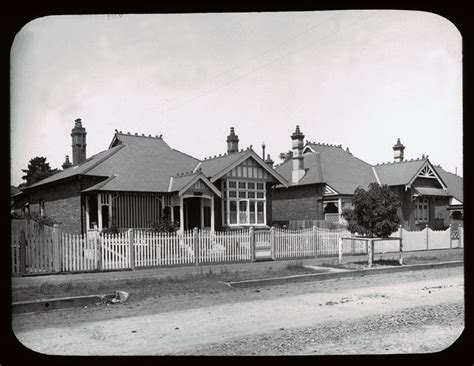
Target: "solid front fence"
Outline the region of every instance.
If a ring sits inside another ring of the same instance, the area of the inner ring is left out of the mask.
[[[216,232],[195,229],[177,233],[160,233],[143,230],[129,230],[113,234],[101,233],[93,230],[83,235],[63,232],[58,229],[40,225],[30,220],[12,220],[11,261],[13,275],[27,275],[66,272],[80,272],[207,264],[249,262],[261,259],[279,260],[331,256],[339,256],[339,238],[353,236],[345,229],[328,229],[316,227],[299,230],[290,230],[275,228],[264,230],[245,229],[236,231]],[[463,227],[458,227],[440,231],[436,231],[426,228],[420,231],[411,232],[401,228],[392,234],[392,237],[401,237],[403,244],[403,251],[460,248],[464,246]],[[349,238],[344,240],[341,247],[343,256],[364,254],[368,254],[367,241]],[[393,240],[379,240],[374,243],[374,253],[399,252],[399,242]]]

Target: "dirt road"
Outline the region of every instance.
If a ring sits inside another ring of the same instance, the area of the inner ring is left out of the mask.
[[[255,289],[231,293],[229,302],[210,302],[188,308],[140,314],[140,307],[136,308],[133,316],[101,320],[98,312],[88,320],[87,316],[65,328],[57,323],[28,326],[28,316],[14,317],[14,331],[18,338],[25,346],[41,353],[79,355],[157,355],[187,353],[210,344],[227,342],[244,337],[254,337],[260,334],[278,331],[282,329],[296,329],[311,326],[315,327],[333,322],[350,323],[377,316],[399,312],[415,307],[436,306],[454,302],[462,304],[464,293],[463,268],[446,269],[405,273],[381,277],[350,279],[346,281],[334,281],[323,290],[316,284],[298,284],[275,286],[269,291]],[[451,330],[441,349],[454,342],[463,329],[460,322],[458,328]],[[258,290],[262,296],[257,299],[245,295]],[[417,335],[414,340],[423,342],[423,337]],[[307,348],[303,353],[310,353]]]

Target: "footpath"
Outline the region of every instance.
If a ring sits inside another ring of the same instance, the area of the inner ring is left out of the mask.
[[[299,261],[306,266],[312,266],[316,267],[327,264],[337,264],[337,257],[320,257],[311,259],[294,260],[263,261],[243,263],[202,264],[198,266],[193,265],[176,267],[163,267],[147,269],[141,269],[103,272],[83,273],[75,273],[44,275],[39,275],[20,277],[12,277],[12,289],[25,287],[44,283],[53,284],[59,284],[77,281],[80,282],[97,282],[129,279],[152,278],[164,278],[168,277],[179,278],[207,273],[236,272],[258,273],[270,269],[283,269],[289,264]],[[403,252],[403,258],[418,257],[425,257],[425,258],[454,255],[463,253],[463,249],[444,249],[440,250]],[[359,256],[343,256],[343,262],[367,261],[367,255],[361,255]],[[399,253],[385,253],[383,254],[376,254],[374,259],[398,259]],[[330,272],[335,272],[348,271],[343,269],[331,269]]]

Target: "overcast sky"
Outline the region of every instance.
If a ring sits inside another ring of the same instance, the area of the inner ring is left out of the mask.
[[[81,118],[87,133],[87,157],[108,148],[115,129],[133,133],[159,135],[172,147],[199,158],[226,152],[226,137],[231,126],[235,127],[240,149],[251,145],[260,156],[262,141],[277,164],[279,152],[291,149],[290,135],[298,123],[307,140],[348,146],[354,155],[372,164],[393,161],[393,147],[398,137],[405,146],[405,157],[409,159],[429,155],[431,162],[462,176],[462,36],[450,21],[431,13],[407,11],[348,11],[309,12],[135,15],[112,16],[102,15],[53,16],[37,19],[25,25],[17,35],[11,49],[11,120],[12,184],[18,185],[29,160],[36,156],[45,156],[53,168],[60,168],[66,154],[71,157],[71,131],[75,118]]]

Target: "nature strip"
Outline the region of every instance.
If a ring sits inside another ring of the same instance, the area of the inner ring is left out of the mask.
[[[331,279],[351,277],[361,277],[367,275],[372,275],[392,273],[408,271],[423,270],[438,268],[442,268],[462,266],[465,263],[462,261],[451,261],[447,262],[407,265],[393,267],[365,269],[359,270],[350,270],[338,272],[311,274],[296,275],[263,279],[248,280],[231,282],[220,282],[230,287],[239,288],[261,286],[277,285],[294,282],[315,281],[327,280]]]

